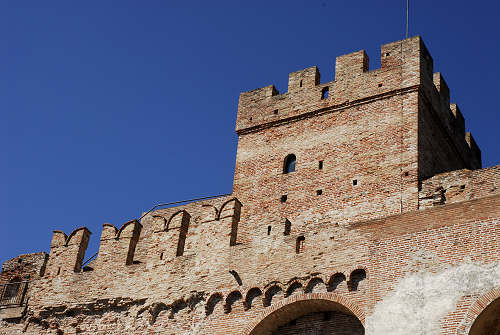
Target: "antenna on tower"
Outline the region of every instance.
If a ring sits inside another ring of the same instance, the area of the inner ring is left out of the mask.
[[[408,38],[409,28],[409,0],[406,0],[406,38]]]

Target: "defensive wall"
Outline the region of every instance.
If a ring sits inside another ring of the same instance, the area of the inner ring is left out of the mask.
[[[236,131],[239,137],[233,194],[156,211],[117,227],[105,223],[101,232],[99,253],[91,263],[82,267],[89,238],[97,238],[84,226],[68,234],[55,230],[43,276],[32,281],[29,300],[22,311],[1,321],[0,334],[295,334],[328,332],[335,334],[487,334],[500,294],[500,166],[481,169],[480,151],[471,134],[465,132],[465,122],[456,104],[450,104],[449,90],[441,74],[433,72],[432,59],[421,39],[417,37],[381,46],[382,68],[370,71],[365,51],[337,57],[335,81],[322,84],[316,67],[291,73],[287,92],[281,94],[272,86],[240,94]],[[284,162],[291,153],[296,159],[295,171],[284,173]]]

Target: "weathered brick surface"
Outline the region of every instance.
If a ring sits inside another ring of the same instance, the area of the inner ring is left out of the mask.
[[[46,275],[31,282],[32,289],[26,316],[14,321],[1,321],[0,334],[185,334],[467,334],[476,319],[487,325],[490,318],[477,318],[487,306],[498,299],[500,283],[500,166],[480,170],[480,152],[471,135],[465,132],[464,120],[456,106],[449,103],[449,90],[441,74],[433,74],[433,61],[420,38],[416,37],[382,46],[382,68],[368,72],[368,58],[364,50],[337,58],[335,81],[321,84],[316,66],[290,74],[288,92],[279,94],[273,85],[241,94],[236,129],[239,136],[233,194],[149,213],[140,222],[130,221],[119,229],[107,223],[103,227],[98,257],[81,272],[80,268],[90,232],[80,228],[68,236],[55,232]],[[283,174],[284,158],[291,153],[296,156],[296,171]]]

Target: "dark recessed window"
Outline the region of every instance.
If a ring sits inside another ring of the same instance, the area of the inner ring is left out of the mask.
[[[267,228],[267,235],[270,235],[272,227],[269,225]]]
[[[384,84],[380,83],[379,82],[378,87],[382,87],[383,85]]]
[[[329,87],[324,87],[321,92],[321,99],[325,99],[328,98],[329,94]]]
[[[283,203],[287,201],[287,195],[282,195],[280,199],[281,202]]]
[[[390,53],[386,53],[385,56],[390,56]]]
[[[289,172],[294,172],[296,167],[296,156],[293,154],[289,154],[285,159],[283,169],[283,173],[286,174],[291,173]]]
[[[299,84],[301,88],[303,85],[303,80],[300,80],[300,84]]]
[[[408,171],[404,173],[404,176],[409,176],[409,172]]]
[[[276,109],[272,112],[276,115],[278,114],[278,109]]]
[[[322,195],[322,190],[320,189],[321,190],[317,190],[316,193],[318,195]]]
[[[355,186],[359,183],[358,182],[357,179],[354,179],[352,182],[354,187]]]
[[[320,170],[323,169],[323,161],[319,161],[318,167]]]

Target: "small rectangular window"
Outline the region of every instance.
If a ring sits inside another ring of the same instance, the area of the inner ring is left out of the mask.
[[[354,179],[352,182],[354,187],[355,186],[359,183],[358,182],[357,179]]]
[[[287,195],[282,195],[280,201],[283,203],[287,201]]]
[[[329,87],[324,87],[321,92],[321,97],[322,101],[323,99],[327,99],[329,95]]]
[[[318,167],[320,170],[323,169],[323,161],[319,161],[318,166]]]

